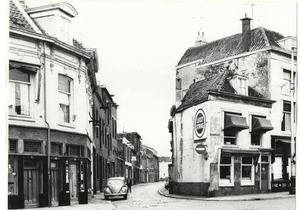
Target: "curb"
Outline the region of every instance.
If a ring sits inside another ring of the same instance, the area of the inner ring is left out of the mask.
[[[158,192],[161,196],[166,196],[164,197],[179,199],[192,200],[211,201],[249,201],[266,200],[281,199],[288,198],[292,198],[296,196],[294,195],[275,195],[272,197],[261,197],[237,198],[237,196],[236,196],[210,197],[206,198],[206,197],[185,196],[175,195],[165,194],[161,191],[165,188],[161,188]],[[264,194],[257,194],[260,195],[266,195]],[[250,194],[253,195],[255,194]],[[247,196],[246,194],[245,196]]]

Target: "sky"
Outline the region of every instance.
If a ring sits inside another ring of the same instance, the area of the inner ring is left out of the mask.
[[[223,3],[219,2],[191,1],[157,1],[153,0],[141,1],[65,0],[61,1],[53,0],[25,0],[28,7],[60,2],[67,2],[73,5],[79,14],[72,21],[72,31],[75,38],[82,42],[84,47],[97,49],[99,64],[99,71],[97,78],[101,85],[105,85],[112,95],[115,102],[119,105],[117,113],[118,132],[137,132],[141,135],[143,143],[153,148],[158,152],[158,156],[171,156],[170,149],[171,135],[168,131],[168,121],[170,117],[170,108],[175,102],[175,68],[180,59],[188,48],[194,46],[195,39],[199,30],[203,31],[208,42],[242,32],[242,25],[240,19],[244,17],[246,12],[248,17],[253,18],[252,27],[263,27],[280,33],[285,36],[296,36],[296,1],[276,1],[276,3],[247,2],[243,3],[229,2]]]

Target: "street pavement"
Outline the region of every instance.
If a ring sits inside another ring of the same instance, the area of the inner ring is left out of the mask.
[[[176,199],[179,202],[183,201],[192,200],[201,202],[205,202],[205,205],[210,205],[207,201],[221,201],[221,203],[228,201],[233,201],[233,205],[236,201],[237,209],[241,209],[239,203],[252,201],[253,202],[261,200],[270,200],[267,202],[272,202],[271,200],[278,199],[282,203],[280,200],[283,199],[283,202],[290,202],[295,200],[295,195],[290,195],[289,192],[270,193],[245,195],[229,196],[206,198],[199,197],[193,196],[171,195],[164,187],[164,182],[159,183],[151,183],[134,185],[132,188],[133,194],[129,193],[128,200],[105,200],[102,192],[93,196],[95,197],[90,199],[88,204],[78,204],[70,206],[47,207],[41,208],[35,208],[30,210],[65,210],[69,209],[80,210],[107,210],[124,209],[141,209],[141,204],[148,206],[147,209],[160,209],[159,206],[164,209],[168,209],[166,205],[170,205],[166,203],[169,203],[178,207],[180,205],[187,205],[183,203],[176,203]],[[153,194],[145,195],[152,190],[148,190],[149,188],[156,190],[157,197]],[[164,200],[164,198],[175,199],[173,200]],[[191,205],[191,210],[194,204],[190,203],[188,205]],[[148,203],[142,203],[146,200],[149,200]],[[256,207],[252,209],[266,209],[264,208],[256,208]],[[143,193],[145,197],[140,197]],[[154,202],[158,202],[155,207]],[[146,191],[139,191],[143,189]],[[216,209],[215,207],[210,209]],[[195,206],[199,204],[195,204]],[[214,202],[210,203],[213,204]]]

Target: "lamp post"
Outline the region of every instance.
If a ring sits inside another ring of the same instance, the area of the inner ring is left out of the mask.
[[[294,120],[294,94],[295,90],[294,77],[294,53],[296,53],[296,47],[292,47],[291,62],[291,146],[291,183],[290,194],[295,194],[295,171],[296,173],[295,157],[296,153],[295,152],[294,130],[295,121]]]

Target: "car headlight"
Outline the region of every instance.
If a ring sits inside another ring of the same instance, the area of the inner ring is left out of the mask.
[[[120,192],[125,193],[127,192],[127,187],[125,186],[123,186],[120,191]]]
[[[105,194],[111,194],[111,190],[107,187],[105,188],[103,189],[105,190],[103,190]]]

